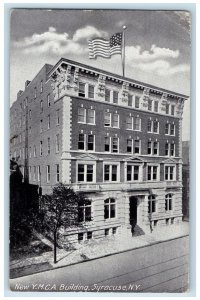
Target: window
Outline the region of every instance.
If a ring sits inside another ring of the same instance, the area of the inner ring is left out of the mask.
[[[84,150],[85,148],[85,135],[83,134],[79,134],[78,147],[79,150]]]
[[[104,167],[104,181],[115,182],[116,182],[118,178],[117,177],[117,172],[118,166],[116,165],[109,164],[105,164]]]
[[[33,169],[33,181],[36,181],[36,166],[34,166]]]
[[[78,182],[93,182],[93,169],[94,165],[90,164],[78,164]]]
[[[93,182],[93,165],[87,165],[87,182]]]
[[[60,175],[59,164],[56,164],[56,182],[59,182],[60,180]]]
[[[85,97],[85,83],[79,82],[79,91],[78,96],[83,97]]]
[[[47,173],[47,183],[51,182],[50,181],[50,165],[47,165],[46,169]]]
[[[43,110],[43,100],[41,100],[40,103],[40,111],[42,114]]]
[[[89,85],[88,88],[88,97],[92,99],[94,99],[94,86],[93,85]]]
[[[139,166],[137,165],[127,165],[127,181],[138,181],[139,179]]]
[[[148,166],[148,167],[147,171],[148,169],[147,180],[152,181],[153,180],[157,180],[157,175],[158,167],[156,166]]]
[[[109,234],[109,228],[105,229],[105,236],[108,236]]]
[[[175,175],[174,177],[175,173],[175,167],[173,166],[165,166],[165,180],[174,180],[175,178],[174,179]]]
[[[126,129],[132,130],[133,128],[133,117],[129,116],[126,118]]]
[[[168,156],[169,156],[169,143],[165,143],[165,155]]]
[[[113,103],[117,104],[118,102],[118,92],[117,91],[113,91]]]
[[[40,166],[38,166],[37,169],[38,170],[37,172],[38,176],[37,174],[38,178],[38,181],[40,181],[41,177]]]
[[[118,150],[118,145],[119,139],[115,137],[113,137],[112,142],[112,152],[114,153],[118,153],[119,149]]]
[[[48,94],[47,97],[47,107],[50,107],[50,94]]]
[[[151,132],[152,130],[152,122],[149,118],[148,120],[147,129],[148,132]]]
[[[159,122],[156,120],[154,120],[153,123],[153,131],[154,133],[158,133],[159,131]]]
[[[29,147],[29,158],[31,158],[31,147]]]
[[[134,152],[135,154],[139,154],[140,152],[140,140],[135,140],[134,143]]]
[[[43,129],[43,120],[40,120],[40,133],[42,133]]]
[[[87,123],[90,124],[95,124],[95,110],[93,109],[88,109],[87,119]]]
[[[29,178],[31,181],[31,166],[29,166]]]
[[[139,117],[135,117],[134,120],[134,130],[138,130],[137,131],[141,130],[141,125],[140,127],[141,123],[141,119]]]
[[[152,142],[150,141],[148,141],[147,146],[147,153],[148,155],[152,154]]]
[[[119,114],[115,114],[117,113],[113,114],[113,127],[118,128],[119,128]]]
[[[30,125],[29,127],[29,135],[33,134],[32,133],[32,129]]]
[[[153,153],[154,155],[158,155],[158,142],[154,142],[153,145]]]
[[[59,108],[56,112],[56,117],[57,121],[56,122],[58,126],[60,123],[60,111]]]
[[[35,86],[34,91],[34,97],[36,100],[37,94],[37,88]]]
[[[132,95],[128,95],[128,106],[132,107],[133,102],[132,104],[133,101],[133,99]]]
[[[32,113],[30,109],[29,111],[29,116],[30,120],[32,116]]]
[[[170,126],[170,135],[173,135],[174,137],[175,133],[175,126],[176,125],[172,124]]]
[[[148,110],[151,111],[152,111],[152,100],[149,99],[148,102]]]
[[[109,89],[105,89],[105,100],[106,102],[110,102],[110,90]]]
[[[149,196],[148,197],[148,213],[150,214],[156,212],[156,204],[155,195],[151,195]]]
[[[43,90],[43,80],[41,80],[40,85],[40,91],[42,94]]]
[[[93,232],[89,231],[87,233],[87,240],[92,239],[92,233]]]
[[[166,114],[169,114],[169,104],[166,104]]]
[[[87,144],[87,150],[94,151],[94,135],[90,134],[88,135]]]
[[[78,221],[81,222],[87,222],[91,221],[91,201],[87,200],[83,202],[80,202],[78,205]]]
[[[86,123],[86,110],[87,109],[80,107],[78,109],[78,122],[81,123]]]
[[[78,182],[84,182],[85,178],[85,169],[83,164],[79,164],[78,167]]]
[[[114,236],[117,232],[117,227],[113,227],[112,229],[112,233]]]
[[[110,127],[111,125],[111,113],[107,112],[105,112],[104,115],[104,126],[106,127]]]
[[[170,155],[173,156],[175,156],[175,144],[173,143],[171,143],[170,151]]]
[[[128,153],[132,153],[133,151],[133,140],[131,139],[127,139],[127,151]]]
[[[173,105],[171,105],[171,115],[174,115],[175,111],[175,106]]]
[[[82,233],[78,233],[78,239],[79,243],[81,240],[82,242],[84,238],[84,234]]]
[[[108,219],[115,218],[116,214],[116,206],[115,199],[111,198],[107,198],[109,199],[104,200],[104,219]]]
[[[154,101],[154,112],[158,112],[158,101]]]
[[[61,84],[59,83],[57,86],[57,95],[58,99],[60,97],[61,87],[60,89]]]
[[[60,146],[59,134],[57,134],[56,137],[56,153],[58,153],[60,149],[59,150]]]
[[[165,126],[165,134],[168,135],[169,133],[169,126],[170,128],[169,123],[166,123]]]
[[[42,149],[43,151],[42,146],[42,141],[40,141],[40,155],[41,157],[43,152]]]
[[[22,135],[20,133],[19,137],[19,141],[21,144],[22,140]]]
[[[168,194],[166,194],[165,199],[165,210],[167,211],[171,211],[172,209],[172,194],[170,193]]]
[[[140,97],[139,96],[135,96],[135,108],[139,108],[140,106]]]
[[[48,115],[48,119],[47,124],[48,122],[47,127],[49,130],[50,128],[50,115]]]
[[[110,152],[110,137],[104,137],[104,151],[109,152]]]
[[[48,137],[47,140],[47,154],[50,154],[50,137]]]
[[[34,144],[33,152],[33,156],[36,157],[36,146]]]

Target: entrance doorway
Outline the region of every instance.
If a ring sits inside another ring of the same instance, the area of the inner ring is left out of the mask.
[[[137,210],[138,198],[134,196],[131,196],[130,199],[130,224],[132,228],[132,233],[133,233],[135,225],[137,224]]]

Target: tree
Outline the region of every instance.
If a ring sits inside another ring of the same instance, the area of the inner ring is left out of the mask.
[[[57,261],[56,257],[57,255],[56,251],[57,243],[57,236],[59,228],[64,225],[65,228],[73,227],[79,225],[78,214],[79,203],[85,201],[83,194],[79,193],[75,193],[73,189],[59,182],[59,185],[53,188],[53,194],[43,196],[42,201],[42,208],[44,215],[44,223],[47,227],[48,230],[52,231],[53,235],[54,245],[54,263],[58,262]]]

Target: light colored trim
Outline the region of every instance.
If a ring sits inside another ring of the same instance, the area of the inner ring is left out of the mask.
[[[130,153],[122,153],[118,152],[120,153],[106,152],[99,152],[95,151],[95,154],[108,155],[108,154],[111,155],[109,154],[116,156],[116,155],[118,156],[122,155],[120,156],[129,156],[130,158]],[[156,158],[170,158],[170,156],[162,156],[156,155],[156,156],[144,154],[136,154],[138,153],[134,154],[133,152],[133,155],[144,157],[147,157],[145,158],[149,159],[149,157]],[[81,153],[79,152],[88,153],[89,155],[90,151],[76,150],[71,150],[67,152],[72,153]],[[181,159],[181,157],[172,157],[175,159]],[[93,152],[92,150],[91,152]]]
[[[127,105],[127,106],[122,105],[118,103],[118,104],[108,102],[96,99],[92,99],[84,97],[81,97],[77,95],[73,95],[66,92],[67,93],[63,93],[63,95],[53,101],[56,102],[60,100],[64,97],[66,96],[68,97],[77,98],[83,100],[83,99],[96,102],[97,103],[103,103],[114,106],[119,107],[130,109],[134,111],[141,112],[150,113],[152,116],[152,113],[161,116],[170,116],[168,113],[168,115],[164,113],[159,113],[154,112],[139,108],[132,107]],[[176,116],[171,116],[176,119],[180,119],[182,117]],[[141,106],[141,103],[140,104]]]

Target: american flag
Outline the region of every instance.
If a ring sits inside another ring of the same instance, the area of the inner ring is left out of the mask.
[[[117,33],[113,35],[112,35],[109,41],[101,38],[97,38],[88,41],[89,49],[89,58],[95,58],[98,56],[109,58],[113,55],[116,54],[121,54],[122,52],[122,33]]]

